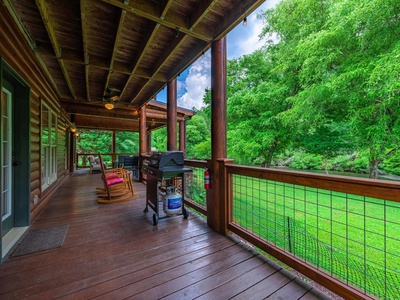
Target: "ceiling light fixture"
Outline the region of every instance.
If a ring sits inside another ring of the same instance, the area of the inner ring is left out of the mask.
[[[108,108],[106,109],[111,110],[115,107],[113,103],[109,102],[108,102],[106,103],[105,104],[105,108]]]
[[[245,26],[246,28],[247,24],[247,17],[244,17],[243,22],[243,26]]]

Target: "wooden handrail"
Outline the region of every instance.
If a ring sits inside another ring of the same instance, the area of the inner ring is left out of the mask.
[[[362,178],[334,175],[319,174],[295,171],[272,169],[235,165],[228,165],[226,166],[228,173],[275,181],[334,191],[369,197],[400,202],[400,182]]]

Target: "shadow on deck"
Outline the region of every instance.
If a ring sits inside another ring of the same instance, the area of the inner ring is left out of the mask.
[[[85,299],[97,297],[107,299],[195,299],[325,299],[324,295],[319,293],[296,278],[240,244],[211,230],[202,219],[192,213],[187,221],[180,216],[161,219],[156,227],[152,224],[152,211],[144,215],[145,199],[145,185],[135,182],[135,188],[138,195],[132,201],[110,204],[97,204],[96,199],[95,188],[101,185],[100,174],[89,174],[83,170],[74,174],[57,193],[31,227],[36,228],[68,224],[69,228],[63,247],[16,257],[9,256],[0,267],[0,299],[19,299],[23,298],[50,299],[56,298]]]

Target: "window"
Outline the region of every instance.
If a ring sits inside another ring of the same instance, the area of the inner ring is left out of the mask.
[[[41,126],[41,145],[42,167],[42,189],[45,189],[52,183],[57,179],[57,116],[49,107],[42,103]]]
[[[1,126],[2,130],[0,134],[1,136],[1,159],[0,163],[1,167],[0,177],[2,181],[0,182],[1,190],[1,201],[0,205],[1,209],[1,215],[0,222],[11,216],[12,210],[12,169],[11,165],[12,159],[11,152],[12,154],[12,121],[11,117],[12,113],[11,103],[12,99],[12,93],[8,90],[2,87],[1,92],[1,113],[0,117],[1,121]]]

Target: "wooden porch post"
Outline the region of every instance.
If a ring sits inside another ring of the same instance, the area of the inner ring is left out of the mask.
[[[168,83],[167,98],[167,151],[175,151],[177,148],[177,131],[176,127],[177,123],[177,80],[176,78]]]
[[[184,157],[186,157],[186,120],[182,120],[184,121],[179,121],[179,150],[183,152],[184,153]]]
[[[227,153],[226,122],[226,36],[218,40],[212,42],[211,47],[211,111],[212,115],[211,122],[211,138],[212,142],[211,167],[210,173],[211,179],[211,188],[207,198],[207,219],[208,225],[217,231],[224,234],[226,230],[224,226],[225,221],[222,217],[226,215],[225,192],[221,187],[220,182],[220,168],[219,159],[226,158]]]
[[[116,132],[114,129],[112,132],[112,162],[116,161],[117,160],[116,155]],[[115,167],[117,167],[116,165]]]
[[[147,145],[147,134],[146,121],[147,123],[146,116],[146,107],[145,105],[140,108],[139,115],[139,166],[139,170],[140,170],[142,166],[143,162],[143,155],[147,153],[148,152]],[[142,181],[142,173],[139,171],[139,181]]]
[[[69,138],[69,172],[74,172],[75,168],[76,147],[76,144],[75,133],[71,132],[70,131]]]
[[[146,140],[147,144],[146,145],[146,152],[150,152],[152,147],[151,144],[152,146],[151,140],[152,136],[152,132],[151,131],[147,131]]]

